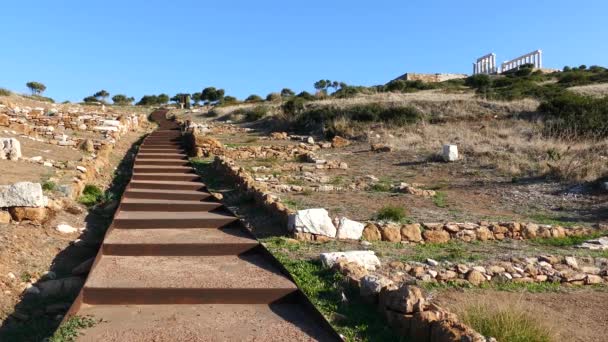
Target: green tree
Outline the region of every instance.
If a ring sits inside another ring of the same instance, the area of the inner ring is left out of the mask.
[[[106,98],[109,97],[110,94],[105,90],[101,90],[97,92],[93,95],[93,96],[98,99],[100,99],[100,101],[105,103],[106,102]]]
[[[195,105],[197,105],[202,101],[201,96],[203,95],[199,92],[194,92],[196,93],[191,94],[192,101],[193,101]]]
[[[321,91],[326,89],[328,85],[326,80],[320,80],[314,83],[314,88],[317,90]]]
[[[162,93],[155,98],[157,99],[156,103],[161,105],[166,104],[170,101],[170,97],[166,94]]]
[[[222,96],[221,103],[226,104],[236,104],[239,102],[237,98],[232,96],[226,96],[224,97],[222,93]]]
[[[33,96],[34,95],[40,95],[46,90],[46,86],[43,84],[39,82],[33,81],[29,81],[31,82],[27,82],[26,85],[30,90]]]
[[[273,93],[269,93],[266,98],[266,101],[273,102],[277,102],[281,101],[282,98],[280,94],[275,92],[271,92]]]
[[[214,87],[208,87],[204,89],[203,90],[201,96],[201,100],[211,102],[220,102],[223,100],[225,93],[224,89],[217,89]]]
[[[295,95],[295,92],[292,90],[288,88],[283,88],[280,93],[282,97],[287,97],[285,98],[291,97]]]
[[[126,95],[120,94],[118,94],[112,97],[112,99],[113,103],[119,105],[131,105],[133,101],[134,103],[134,98],[132,97],[127,97]]]
[[[88,96],[83,99],[83,102],[88,103],[97,103],[99,102],[97,98],[93,96]]]
[[[253,94],[249,96],[245,99],[245,102],[252,103],[261,102],[264,100],[261,97],[255,94]]]

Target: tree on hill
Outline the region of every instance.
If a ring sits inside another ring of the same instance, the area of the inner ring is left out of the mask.
[[[100,101],[94,96],[88,96],[83,99],[83,102],[88,103],[97,103]]]
[[[162,93],[156,97],[157,99],[157,104],[167,104],[169,102],[170,98],[167,94]]]
[[[105,90],[101,90],[97,92],[93,95],[93,96],[98,99],[102,102],[106,102],[106,98],[109,97],[110,94]]]
[[[226,104],[235,104],[239,103],[239,101],[236,97],[230,96],[224,96],[226,97],[222,97],[221,103]]]
[[[136,105],[145,106],[150,106],[160,104],[159,97],[158,97],[155,95],[144,95],[140,100],[140,101],[136,103]]]
[[[223,100],[225,93],[224,89],[217,89],[214,87],[208,87],[204,89],[203,90],[201,94],[201,100],[211,102],[220,102]]]
[[[201,97],[203,95],[199,92],[196,92],[191,95],[192,100],[196,106],[197,105],[202,101]]]
[[[245,99],[245,102],[252,103],[258,102],[262,102],[264,100],[261,97],[255,94],[253,94],[251,95]]]
[[[280,93],[282,97],[290,97],[295,95],[295,92],[292,90],[288,88],[283,88]]]
[[[181,105],[186,108],[190,108],[190,94],[188,93],[179,93],[170,99],[171,101]]]
[[[46,86],[40,82],[30,81],[31,82],[27,82],[26,85],[30,90],[32,93],[32,95],[40,95],[46,90]]]
[[[266,101],[272,102],[276,102],[281,101],[282,98],[280,94],[275,92],[268,94],[266,98]]]
[[[120,94],[118,94],[112,97],[112,99],[113,103],[119,105],[131,105],[133,101],[134,103],[134,98],[132,97],[127,97],[126,95]]]

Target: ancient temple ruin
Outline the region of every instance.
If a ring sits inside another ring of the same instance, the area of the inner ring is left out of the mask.
[[[511,60],[502,63],[500,69],[496,66],[496,54],[492,53],[483,56],[477,59],[475,63],[473,63],[473,74],[498,74],[510,71],[511,70],[517,69],[523,65],[530,64],[534,66],[534,68],[541,69],[542,67],[542,50],[536,50],[520,56]]]

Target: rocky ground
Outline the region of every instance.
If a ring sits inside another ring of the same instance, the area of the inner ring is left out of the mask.
[[[548,317],[548,325],[556,330],[558,340],[601,341],[602,317],[589,317],[591,309],[574,304],[578,299],[582,302],[597,300],[592,306],[597,310],[606,299],[606,283],[608,279],[608,245],[603,251],[577,248],[583,241],[606,234],[608,195],[593,183],[558,182],[546,177],[515,178],[496,168],[491,168],[471,156],[461,155],[458,161],[450,163],[443,162],[440,149],[435,156],[383,146],[372,141],[334,140],[262,130],[251,124],[233,124],[207,118],[199,113],[182,113],[177,116],[199,123],[198,129],[205,138],[198,153],[204,158],[219,154],[233,161],[259,185],[293,212],[313,208],[327,208],[329,219],[344,217],[362,223],[357,241],[321,238],[313,234],[296,236],[310,241],[272,238],[286,233],[285,223],[262,212],[237,191],[224,191],[224,200],[250,223],[253,231],[260,237],[268,237],[267,246],[294,259],[311,260],[325,252],[371,250],[378,256],[381,264],[371,275],[396,283],[416,283],[427,289],[438,302],[455,310],[475,298],[486,301],[495,297],[506,304],[515,298],[524,298],[525,306],[534,305]],[[405,208],[405,215],[396,229],[397,240],[390,239],[388,226],[377,217],[386,206]],[[558,304],[563,291],[568,315],[581,319],[568,321]],[[403,229],[412,223],[419,223],[415,239]],[[480,223],[484,231],[466,234],[469,224],[478,227]],[[378,238],[369,238],[370,222],[376,225]],[[438,229],[447,240],[430,238]],[[578,324],[589,328],[584,331],[575,331]],[[341,223],[334,221],[339,235]],[[460,227],[449,222],[461,222]]]
[[[118,134],[108,134],[105,130],[95,130],[92,125],[80,129],[58,128],[53,135],[39,134],[40,120],[52,120],[69,111],[66,106],[41,103],[12,96],[8,99],[0,97],[0,115],[7,115],[12,120],[5,126],[0,128],[0,137],[19,140],[21,156],[16,160],[0,160],[1,179],[0,186],[27,181],[42,187],[49,206],[25,210],[44,210],[45,216],[17,219],[13,214],[13,209],[1,211],[3,220],[0,224],[0,330],[0,340],[39,341],[52,333],[61,320],[83,283],[92,259],[95,255],[108,225],[121,188],[128,177],[129,163],[134,155],[133,147],[152,126],[146,123],[131,126]],[[80,194],[71,191],[76,184],[93,185],[100,189],[110,188],[111,194],[105,195],[104,203],[90,207],[80,203]],[[116,108],[106,110],[70,105],[71,110],[79,116],[99,116],[101,121],[133,115],[132,110]],[[105,144],[113,146],[103,153],[98,147]],[[39,107],[44,115],[31,116]],[[95,168],[94,172],[82,169],[83,165]],[[61,135],[60,140],[54,140],[56,133]],[[63,141],[76,143],[59,144]],[[57,113],[47,117],[48,112]],[[11,200],[5,196],[3,200]]]

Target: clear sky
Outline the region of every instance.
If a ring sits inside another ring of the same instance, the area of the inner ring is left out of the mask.
[[[313,82],[322,78],[360,85],[382,84],[406,72],[434,72],[471,73],[474,59],[489,52],[495,52],[499,63],[536,49],[543,49],[545,66],[559,68],[565,65],[608,65],[608,1],[521,0],[493,1],[442,0],[308,1],[261,1],[121,0],[92,1],[58,0],[3,0],[0,10],[0,87],[26,93],[25,82],[35,80],[48,85],[46,95],[59,100],[79,101],[101,89],[138,98],[145,94],[196,92],[207,86],[225,87],[227,94],[243,98],[253,93],[264,96],[285,87],[311,91]]]

